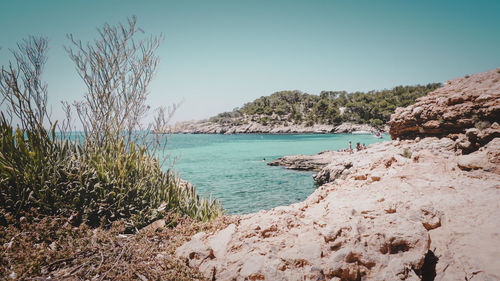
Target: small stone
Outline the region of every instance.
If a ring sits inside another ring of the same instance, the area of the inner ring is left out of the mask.
[[[477,153],[473,154],[463,155],[458,158],[457,164],[459,168],[463,170],[467,170],[480,169],[488,166],[489,165],[487,159],[483,153]]]
[[[379,173],[374,173],[370,175],[370,179],[373,181],[380,181],[381,179],[381,174]]]
[[[353,176],[355,180],[366,180],[367,178],[365,174],[358,174]]]

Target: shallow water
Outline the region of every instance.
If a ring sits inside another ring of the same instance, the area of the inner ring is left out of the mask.
[[[286,205],[303,200],[315,190],[312,172],[305,172],[288,170],[281,167],[273,167],[265,164],[270,161],[285,155],[306,154],[313,154],[326,150],[335,150],[347,147],[349,139],[354,145],[358,142],[369,144],[391,139],[385,134],[383,139],[377,139],[370,135],[335,134],[325,135],[312,134],[288,135],[262,135],[258,134],[238,135],[212,135],[180,134],[171,136],[168,143],[168,149],[171,159],[176,158],[175,168],[183,178],[194,184],[200,194],[210,194],[223,202],[223,207],[231,214],[242,214],[259,211],[263,209],[267,210],[277,206]]]

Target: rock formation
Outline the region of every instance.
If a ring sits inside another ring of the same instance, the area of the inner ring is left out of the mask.
[[[454,79],[449,81],[442,87],[418,99],[416,103],[405,108],[398,108],[392,116],[389,122],[391,138],[412,139],[416,137],[432,136],[443,137],[448,136],[457,141],[460,147],[466,152],[474,151],[494,138],[500,136],[500,92],[500,69]]]
[[[333,181],[322,186],[303,202],[239,217],[239,222],[217,233],[199,233],[176,251],[190,266],[198,268],[209,277],[219,280],[309,280],[421,280],[423,273],[436,275],[436,280],[469,280],[473,277],[479,280],[497,280],[500,276],[500,221],[493,218],[500,216],[500,183],[499,156],[500,138],[496,138],[479,150],[469,155],[456,155],[452,139],[425,138],[420,141],[395,141],[371,145],[367,150],[348,156],[357,157],[345,161],[353,161],[348,173],[341,172]],[[426,257],[434,263],[425,264]],[[435,265],[435,254],[440,259]]]
[[[412,117],[415,108],[398,110],[391,122],[391,132],[404,139],[370,145],[367,149],[353,154],[327,152],[319,156],[284,158],[283,163],[300,168],[315,167],[312,162],[325,164],[324,155],[332,158],[316,177],[316,181],[325,183],[303,202],[246,215],[236,216],[237,222],[216,233],[199,233],[176,250],[176,254],[190,266],[198,269],[212,280],[500,280],[500,165],[500,138],[495,136],[498,125],[488,117],[497,116],[498,90],[495,91],[484,89],[486,102],[490,107],[471,105],[468,93],[451,108],[476,113],[480,121],[489,122],[488,126],[476,128],[478,122],[456,120],[455,128],[444,122],[433,130],[426,123],[432,120]],[[434,110],[430,100],[439,108],[442,102],[449,105],[449,96],[423,98],[428,102],[422,108],[423,116],[441,113],[446,120],[456,115],[468,119],[468,113],[461,115],[452,114],[444,108]],[[494,73],[488,72],[484,77],[490,77]],[[420,136],[413,140],[407,139],[416,135]],[[417,130],[411,129],[414,121]]]
[[[311,126],[290,124],[286,126],[282,124],[278,125],[268,125],[266,126],[253,121],[246,124],[232,125],[225,125],[208,121],[203,121],[181,122],[174,125],[169,131],[172,133],[179,133],[184,134],[188,133],[201,134],[230,134],[253,133],[278,134],[305,133],[316,133],[320,134],[329,133],[369,133],[376,132],[377,129],[367,124],[344,123],[337,126],[331,125],[316,124]]]
[[[269,162],[267,164],[271,166],[282,166],[289,169],[308,171],[319,171],[329,164],[335,158],[343,156],[344,153],[332,151],[324,151],[314,155],[303,155],[285,156]]]

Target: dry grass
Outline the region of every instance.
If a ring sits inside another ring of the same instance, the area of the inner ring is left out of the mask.
[[[110,229],[98,228],[92,229],[83,224],[75,228],[67,219],[56,217],[47,217],[39,221],[24,218],[19,225],[0,226],[0,275],[17,280],[44,280],[48,278],[60,280],[204,280],[203,276],[195,269],[190,268],[183,262],[177,259],[174,254],[176,248],[190,239],[192,235],[200,231],[211,232],[225,227],[236,220],[234,217],[223,216],[208,223],[203,223],[195,221],[187,217],[177,218],[175,226],[163,227],[147,232],[141,231],[134,235],[127,235],[123,234],[125,228],[123,223],[116,221]]]

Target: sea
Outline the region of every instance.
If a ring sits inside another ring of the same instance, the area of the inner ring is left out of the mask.
[[[288,170],[282,167],[268,166],[267,162],[271,161],[283,156],[300,154],[311,155],[326,150],[338,150],[347,147],[350,140],[354,147],[357,142],[368,145],[376,142],[389,141],[390,137],[386,133],[381,140],[369,134],[289,134],[285,135],[253,134],[222,135],[216,134],[173,134],[167,142],[168,162],[164,165],[170,165],[184,179],[195,185],[199,194],[214,197],[223,203],[226,213],[233,214],[245,214],[302,201],[312,194],[316,188],[312,176],[314,172]]]

